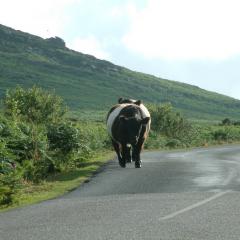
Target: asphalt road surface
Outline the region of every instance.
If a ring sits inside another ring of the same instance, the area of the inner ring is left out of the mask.
[[[14,210],[0,214],[0,240],[63,240],[67,239],[76,240],[123,240],[140,239],[149,240],[153,239],[160,240],[189,240],[201,239],[205,240],[219,239],[229,240],[240,240],[240,145],[210,148],[196,149],[185,151],[163,152],[146,152],[142,153],[143,165],[142,169],[135,169],[133,164],[128,164],[126,169],[120,168],[115,160],[106,165],[101,172],[94,176],[89,182],[84,184],[76,190],[57,199],[47,201],[27,207]]]

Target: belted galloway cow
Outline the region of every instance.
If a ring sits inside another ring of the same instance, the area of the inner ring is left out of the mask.
[[[148,135],[150,128],[150,124],[151,120],[150,118],[150,114],[146,107],[142,104],[140,100],[124,99],[120,98],[117,105],[113,106],[108,113],[107,118],[107,126],[108,132],[111,138],[113,146],[116,152],[118,157],[119,165],[124,168],[126,167],[126,162],[135,161],[135,167],[140,169],[141,165],[140,153],[143,147],[144,142]]]

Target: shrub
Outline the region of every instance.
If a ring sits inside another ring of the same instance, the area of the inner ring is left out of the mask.
[[[222,125],[231,125],[232,123],[232,121],[228,118],[226,118],[222,120]]]
[[[228,140],[229,136],[228,131],[227,133],[224,129],[221,129],[217,130],[212,133],[213,135],[214,140],[220,141],[224,141]]]
[[[174,111],[172,105],[170,104],[165,104],[163,105],[150,105],[149,108],[151,115],[152,123],[152,127],[151,125],[152,130],[171,138],[179,139],[189,134],[192,128],[191,124],[179,113]]]
[[[0,116],[0,137],[4,138],[8,137],[12,135],[12,127],[8,120],[2,116]]]
[[[233,124],[236,126],[240,126],[240,121],[235,121]]]
[[[166,144],[166,137],[161,135],[154,131],[150,130],[149,135],[145,143],[144,144],[144,148],[147,149],[155,149],[164,148]]]
[[[61,123],[57,124],[54,124],[48,125],[47,130],[47,137],[49,141],[50,149],[51,150],[56,150],[60,151],[64,154],[68,154],[79,149],[81,146],[80,140],[79,131],[75,128],[69,123]]]
[[[53,122],[58,120],[62,118],[66,111],[66,108],[63,102],[62,98],[52,93],[50,93],[40,88],[36,87],[31,88],[26,90],[20,87],[15,88],[17,89],[7,91],[6,96],[4,100],[5,114],[9,115],[15,119],[22,119],[32,123],[38,123]]]
[[[15,169],[15,163],[13,159],[13,157],[6,145],[8,144],[3,140],[0,140],[0,173],[6,174],[7,173],[11,172],[14,167]]]
[[[179,147],[182,145],[180,141],[177,139],[170,139],[166,144],[165,146],[170,148],[174,148]]]
[[[16,129],[17,134],[12,138],[8,140],[7,146],[16,157],[17,157],[16,160],[20,163],[25,160],[30,160],[37,161],[46,157],[47,155],[48,146],[48,142],[44,128],[35,126],[30,126],[26,124],[20,123],[22,124],[17,125],[17,131]]]
[[[15,171],[12,171],[4,174],[0,173],[0,205],[6,205],[11,204],[14,200],[14,194],[16,194],[19,188],[20,184],[19,185],[20,179],[20,178]]]
[[[81,139],[84,139],[84,144],[93,151],[101,149],[108,149],[112,146],[110,137],[109,137],[107,133],[106,126],[101,123],[88,123],[80,122],[78,126],[76,127],[78,128],[80,133]]]
[[[23,161],[22,166],[22,175],[25,180],[35,182],[33,183],[38,183],[43,179],[47,178],[48,175],[56,171],[56,168],[54,163],[51,158],[44,158],[34,162],[35,161],[27,160]]]
[[[53,162],[48,153],[48,140],[46,136],[46,132],[45,132],[43,127],[39,127],[32,125],[28,125],[25,123],[20,123],[16,125],[17,131],[16,129],[17,134],[12,138],[8,139],[7,146],[10,152],[14,155],[17,162],[21,165],[22,169],[22,174],[24,179],[36,182],[38,182],[42,179],[46,178],[49,173],[54,171],[55,169]]]
[[[9,204],[13,202],[13,195],[17,192],[19,184],[19,177],[15,169],[15,162],[11,159],[11,155],[6,147],[6,143],[2,141],[0,141],[0,205],[3,204]]]

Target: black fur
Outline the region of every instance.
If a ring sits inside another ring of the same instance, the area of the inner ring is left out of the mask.
[[[118,103],[120,104],[127,103],[131,103],[135,104],[139,106],[142,102],[143,101],[139,100],[127,99],[119,98]]]
[[[141,165],[140,154],[143,144],[145,140],[145,134],[147,129],[146,126],[150,119],[149,117],[143,118],[142,113],[140,108],[137,104],[133,103],[133,104],[127,106],[122,109],[119,114],[114,121],[112,127],[112,141],[113,145],[118,157],[119,163],[121,167],[125,167],[127,162],[131,162],[131,160],[135,161],[135,167],[139,168]],[[128,146],[131,145],[131,147]],[[110,111],[111,112],[112,108]],[[110,112],[108,115],[109,116]]]

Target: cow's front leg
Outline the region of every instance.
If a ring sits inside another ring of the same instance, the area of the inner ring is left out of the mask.
[[[126,148],[126,161],[127,163],[131,163],[132,162],[131,151],[131,146],[127,145]]]
[[[132,157],[134,162],[135,162],[135,168],[141,168],[141,165],[140,152],[137,146],[134,146],[133,149]]]
[[[140,153],[141,152],[144,141],[144,139],[140,140],[139,141],[134,147],[133,145],[133,151],[132,156],[134,162],[135,160],[135,168],[141,168],[141,164]]]
[[[122,144],[122,161],[123,167],[126,167],[126,162],[129,161],[130,149],[131,148],[126,145],[128,144]],[[130,158],[131,160],[131,155]]]
[[[121,153],[120,144],[119,143],[114,141],[113,139],[112,142],[112,143],[118,158],[119,164],[121,167],[125,167],[127,165],[123,163],[123,156],[122,158]]]

